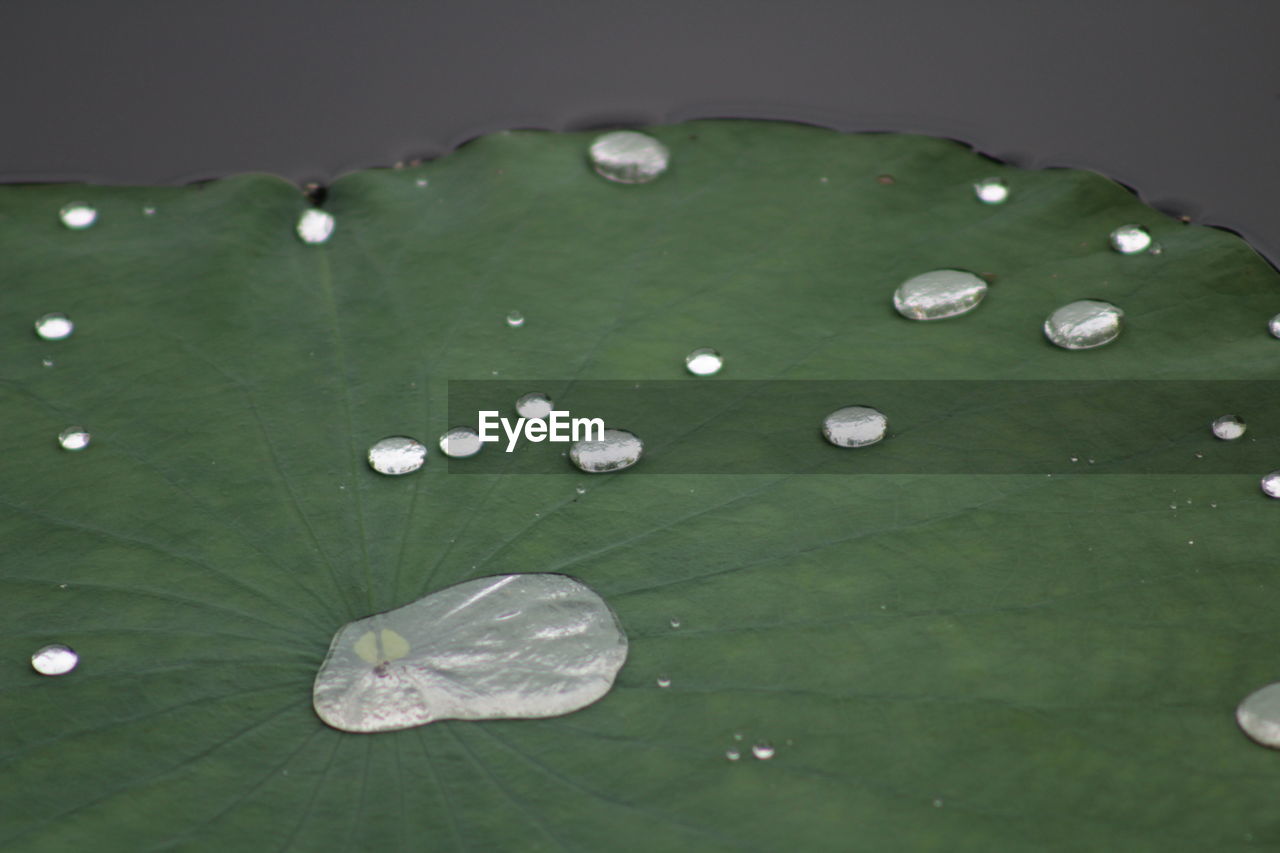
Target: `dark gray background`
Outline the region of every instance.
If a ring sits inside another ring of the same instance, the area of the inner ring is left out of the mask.
[[[993,156],[1027,166],[1064,165],[1090,168],[1127,183],[1157,207],[1239,231],[1274,261],[1280,252],[1280,1],[1078,0],[887,0],[883,2],[650,0],[542,3],[516,0],[257,0],[73,0],[31,3],[11,1],[0,12],[0,181],[88,180],[111,183],[178,183],[250,170],[321,182],[352,169],[441,154],[477,135],[509,127],[566,128],[724,116],[791,119],[847,130],[906,131],[957,138]]]

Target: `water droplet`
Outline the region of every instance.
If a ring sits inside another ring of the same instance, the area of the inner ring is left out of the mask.
[[[575,489],[576,494],[580,495],[584,495],[587,491],[587,489],[581,486],[577,486]]]
[[[459,426],[450,429],[439,438],[439,447],[446,456],[453,458],[465,458],[476,455],[484,446],[475,430],[467,426]]]
[[[42,365],[47,368],[55,367],[55,360],[47,357],[42,359]]]
[[[625,430],[604,429],[601,441],[587,440],[579,441],[571,445],[568,455],[572,463],[581,470],[588,473],[600,473],[621,470],[636,464],[641,458],[643,451],[643,443],[640,438]]]
[[[768,741],[760,740],[752,746],[752,753],[757,759],[764,760],[771,759],[775,753],[775,749]]]
[[[1280,314],[1278,314],[1269,320],[1268,328],[1271,335],[1276,338],[1280,338]]]
[[[1107,302],[1095,300],[1080,300],[1066,305],[1053,312],[1044,322],[1044,334],[1054,344],[1068,350],[1083,350],[1102,346],[1116,339],[1121,332],[1124,313],[1122,309]]]
[[[506,316],[505,321],[507,325],[514,328],[520,327],[524,324],[525,319],[521,312],[513,310]]]
[[[737,761],[740,759],[741,755],[740,751],[733,748],[726,749],[725,756],[728,761]]]
[[[517,412],[520,416],[530,419],[545,420],[554,408],[554,402],[545,394],[538,392],[531,392],[520,397],[515,404]]]
[[[862,406],[850,406],[834,411],[825,417],[822,428],[823,434],[829,443],[838,447],[856,448],[872,445],[882,440],[887,432],[887,419],[885,415],[874,408]]]
[[[427,178],[420,178],[415,181],[416,186],[420,188],[424,188],[428,186],[429,182]]]
[[[656,679],[656,683],[659,688],[668,688],[671,684],[671,679],[666,676],[660,676]]]
[[[1259,744],[1274,748],[1280,748],[1280,683],[1272,683],[1250,694],[1237,706],[1236,717],[1239,726],[1249,737]]]
[[[1079,461],[1079,457],[1074,455],[1070,457],[1070,461],[1073,463],[1077,463]]]
[[[662,175],[669,167],[670,155],[668,148],[658,140],[648,135],[633,131],[615,131],[598,136],[590,146],[589,157],[592,165],[597,173],[611,181],[626,184],[638,184],[650,182]]]
[[[1280,470],[1270,472],[1261,479],[1261,489],[1268,497],[1280,499]]]
[[[1007,200],[1009,193],[1008,185],[1003,179],[992,177],[977,182],[973,186],[976,197],[982,202],[988,204],[1002,204]]]
[[[1147,250],[1153,241],[1150,234],[1144,227],[1134,224],[1128,224],[1117,228],[1110,233],[1109,238],[1111,247],[1116,251],[1122,254],[1129,255],[1140,253]]]
[[[152,216],[156,214],[157,210],[154,206],[148,206],[143,206],[142,211],[143,215],[148,216]]]
[[[877,184],[886,185],[892,185],[896,183],[894,176],[887,174],[882,174],[876,177]]]
[[[35,323],[35,329],[38,336],[45,340],[55,341],[64,339],[70,336],[74,330],[74,324],[67,315],[60,313],[49,313],[38,318]]]
[[[932,802],[933,808],[942,808],[944,804],[943,799],[939,798],[935,798]]]
[[[70,426],[58,434],[58,442],[63,449],[70,451],[79,451],[89,446],[91,439],[91,435],[85,428],[78,426]]]
[[[681,627],[681,619],[674,617],[670,619],[670,625],[673,629],[677,629]]]
[[[63,207],[59,212],[60,220],[65,227],[72,230],[81,230],[86,229],[94,225],[98,217],[98,213],[96,209],[84,202],[73,202]]]
[[[296,226],[297,235],[306,244],[320,244],[326,242],[331,236],[335,228],[335,221],[333,216],[326,211],[313,208],[307,210],[300,216]]]
[[[723,358],[716,349],[704,347],[695,349],[687,355],[685,361],[687,370],[693,375],[702,376],[713,375],[721,370],[723,363]]]
[[[741,732],[735,732],[733,735],[733,739],[739,742],[743,740],[744,736]]]
[[[941,269],[914,276],[901,284],[893,294],[893,306],[902,316],[916,320],[938,320],[959,316],[970,312],[981,303],[988,289],[987,281],[970,272],[952,269]]]
[[[537,718],[570,714],[607,694],[627,655],[627,640],[613,611],[595,592],[572,578],[556,574],[533,573],[481,578],[441,590],[404,606],[346,624],[336,633],[313,686],[313,706],[323,722],[342,731],[373,732],[403,729],[443,719]]]
[[[405,436],[392,436],[383,439],[372,445],[368,452],[368,463],[375,471],[387,475],[401,475],[411,473],[421,468],[424,463],[427,451],[426,447],[415,439]]]
[[[1236,440],[1245,434],[1247,427],[1244,421],[1234,414],[1229,414],[1218,417],[1213,421],[1211,426],[1214,436],[1222,440]]]
[[[1148,250],[1148,254],[1155,255],[1160,255],[1164,252],[1163,246],[1159,243],[1153,241],[1149,249]]]
[[[40,648],[31,656],[31,666],[40,674],[50,676],[57,676],[66,674],[75,669],[78,664],[78,654],[71,648],[62,644],[50,644]]]

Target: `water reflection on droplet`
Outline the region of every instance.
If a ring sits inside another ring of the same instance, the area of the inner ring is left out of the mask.
[[[313,208],[306,211],[300,216],[296,226],[297,235],[306,244],[320,244],[326,242],[331,236],[335,228],[335,221],[333,216],[326,211]]]
[[[1273,337],[1280,339],[1280,314],[1278,314],[1269,320],[1268,329]]]
[[[685,361],[687,370],[693,375],[702,376],[713,375],[721,370],[723,363],[723,359],[719,352],[712,348],[703,347],[695,349],[687,355]]]
[[[587,489],[581,486],[577,486],[575,489],[575,494],[582,495],[586,494]]]
[[[869,446],[882,440],[887,432],[887,417],[877,409],[864,406],[850,406],[834,411],[825,417],[822,428],[823,435],[830,444],[840,447],[853,448]]]
[[[775,754],[775,748],[767,741],[762,740],[755,743],[752,747],[752,753],[757,759],[764,760],[771,759]]]
[[[568,455],[572,463],[581,470],[588,473],[600,473],[620,470],[630,467],[639,461],[643,452],[643,443],[640,438],[625,430],[604,429],[601,441],[585,440],[576,442],[571,446]]]
[[[993,177],[976,182],[973,186],[976,197],[982,202],[988,204],[1001,204],[1007,200],[1009,193],[1008,184],[1002,179]]]
[[[513,328],[520,327],[524,324],[525,319],[521,312],[512,309],[506,316],[505,321],[508,326]]]
[[[468,426],[457,426],[449,430],[439,438],[439,447],[444,454],[452,458],[465,458],[473,456],[481,450],[483,445],[476,430]]]
[[[1081,350],[1100,347],[1116,339],[1122,330],[1124,311],[1108,302],[1096,300],[1080,300],[1066,305],[1054,311],[1044,322],[1044,333],[1050,342],[1064,349]]]
[[[316,713],[329,726],[348,732],[381,732],[407,728],[444,719],[539,718],[571,713],[605,696],[627,656],[627,638],[610,606],[587,586],[562,574],[528,573],[475,579],[434,593],[402,607],[349,623],[337,631],[313,686],[313,703]]]
[[[35,331],[40,338],[51,341],[62,340],[70,336],[74,330],[74,324],[67,315],[60,313],[48,313],[38,318],[35,322]]]
[[[42,359],[42,365],[47,368],[55,367],[55,361],[51,358],[46,357]]]
[[[373,470],[385,475],[401,475],[411,473],[420,469],[424,463],[427,452],[425,445],[415,439],[405,436],[392,436],[380,440],[371,446],[368,452],[368,463]]]
[[[78,664],[78,655],[71,647],[61,644],[48,644],[39,649],[31,656],[31,666],[40,674],[50,676],[57,676],[66,674],[75,669]]]
[[[554,408],[554,403],[546,394],[538,392],[531,392],[520,397],[515,404],[517,413],[522,417],[530,419],[541,420],[546,419]]]
[[[72,230],[81,230],[89,228],[97,221],[98,213],[95,208],[83,202],[73,202],[63,207],[59,212],[59,218],[65,227]]]
[[[1110,233],[1109,238],[1111,246],[1114,250],[1122,254],[1129,255],[1140,253],[1147,250],[1152,245],[1152,238],[1150,234],[1144,227],[1134,224],[1128,224],[1117,228]]]
[[[681,627],[681,619],[674,617],[670,619],[670,625],[673,629],[677,629]]]
[[[71,426],[60,432],[57,439],[60,446],[64,449],[70,451],[78,451],[88,447],[91,441],[91,434],[82,426]]]
[[[1259,744],[1274,748],[1280,748],[1280,683],[1272,683],[1248,695],[1237,707],[1236,718],[1239,726],[1249,737]]]
[[[1273,498],[1280,499],[1280,469],[1269,473],[1263,477],[1260,484],[1263,492],[1269,497]]]
[[[1214,436],[1222,440],[1234,440],[1243,436],[1247,429],[1245,422],[1236,415],[1224,415],[1215,419],[1211,426]]]
[[[901,284],[893,294],[894,307],[902,316],[916,320],[936,320],[954,317],[968,313],[978,306],[987,293],[988,285],[982,278],[970,272],[952,269],[940,269],[914,276]]]
[[[671,684],[671,679],[666,676],[660,676],[656,679],[656,683],[659,688],[668,688]]]
[[[589,149],[589,159],[596,172],[611,181],[626,184],[638,184],[650,182],[662,175],[669,167],[670,155],[668,148],[662,143],[649,135],[633,131],[616,131],[601,135],[594,140]]]
[[[730,761],[737,761],[741,758],[741,754],[739,750],[732,748],[730,748],[725,751],[725,758]]]

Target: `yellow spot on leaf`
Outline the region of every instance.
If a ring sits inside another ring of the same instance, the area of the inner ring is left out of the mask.
[[[410,652],[410,645],[405,638],[393,630],[389,629],[382,629],[380,633],[381,644],[378,636],[372,631],[366,632],[354,644],[354,651],[366,662],[374,666],[404,657]]]
[[[377,665],[379,662],[378,656],[377,641],[375,634],[371,631],[365,633],[358,639],[354,645],[354,650],[363,660],[372,665]]]
[[[393,630],[384,628],[381,633],[383,656],[383,660],[390,661],[404,657],[410,652],[410,645],[405,638]]]

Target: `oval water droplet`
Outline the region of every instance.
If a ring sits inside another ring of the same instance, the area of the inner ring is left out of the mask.
[[[671,684],[671,679],[666,676],[660,676],[656,679],[656,683],[659,688],[668,688]]]
[[[822,428],[823,435],[829,443],[838,447],[854,448],[872,445],[882,440],[887,433],[887,417],[877,409],[864,406],[851,406],[836,410],[825,417]]]
[[[625,430],[604,429],[601,441],[589,440],[578,441],[571,445],[568,456],[572,463],[581,470],[588,473],[601,473],[620,470],[630,467],[639,461],[643,452],[643,443],[640,438]]]
[[[407,728],[445,719],[537,718],[572,713],[606,695],[627,655],[627,638],[608,604],[585,585],[564,575],[530,573],[481,578],[441,590],[402,607],[349,623],[338,630],[315,680],[312,699],[316,713],[329,726],[348,732],[381,732]]]
[[[973,187],[977,199],[986,204],[1000,204],[1005,202],[1009,195],[1009,189],[1007,183],[1002,179],[993,177],[976,182]]]
[[[513,310],[506,316],[505,321],[508,326],[515,328],[520,327],[524,324],[525,319],[521,312]]]
[[[581,486],[577,486],[575,489],[575,494],[582,495],[586,494],[587,489]]]
[[[755,743],[752,747],[752,752],[755,757],[760,760],[767,760],[772,758],[775,754],[775,748],[767,741],[762,740]]]
[[[415,439],[405,436],[392,436],[380,440],[371,446],[368,452],[368,463],[373,470],[385,475],[402,475],[414,472],[420,469],[424,463],[427,452],[425,445]]]
[[[60,313],[50,313],[42,316],[35,321],[35,331],[40,338],[51,341],[62,340],[70,336],[74,330],[74,324],[67,315]]]
[[[78,655],[71,647],[61,644],[48,644],[39,649],[31,656],[31,664],[34,670],[43,675],[52,676],[64,675],[75,669],[78,664]]]
[[[531,392],[522,396],[517,400],[515,405],[517,413],[522,417],[530,419],[541,420],[546,419],[554,408],[554,403],[547,395],[539,392]]]
[[[971,272],[952,269],[940,269],[914,276],[901,284],[893,294],[894,307],[902,316],[916,320],[939,320],[963,315],[975,309],[982,301],[988,290],[987,282]]]
[[[453,458],[465,458],[473,456],[481,450],[483,445],[476,430],[468,426],[459,426],[450,429],[439,438],[439,447],[446,456]]]
[[[719,352],[713,348],[704,347],[695,349],[687,355],[685,361],[688,372],[698,376],[709,376],[719,372],[723,365],[723,359]]]
[[[1280,314],[1278,314],[1270,319],[1268,326],[1268,330],[1273,337],[1280,339]]]
[[[681,619],[674,617],[670,619],[670,625],[673,629],[677,629],[681,627]]]
[[[158,210],[153,206],[147,205],[142,208],[142,213],[146,216],[154,216]]]
[[[65,227],[72,230],[81,230],[89,228],[97,221],[98,213],[95,208],[84,202],[72,202],[59,210],[59,218]]]
[[[1263,477],[1260,484],[1262,490],[1268,497],[1280,499],[1280,470],[1276,470],[1269,473]]]
[[[626,184],[639,184],[651,182],[663,174],[669,166],[670,156],[668,148],[658,140],[646,134],[626,130],[607,133],[596,138],[589,148],[589,158],[595,172],[611,181]]]
[[[1259,744],[1273,748],[1280,748],[1280,683],[1272,683],[1250,694],[1237,706],[1236,717],[1239,727],[1252,739]]]
[[[739,750],[732,748],[730,748],[725,751],[725,758],[730,761],[737,761],[741,758],[741,754]]]
[[[42,359],[42,365],[47,368],[55,367],[55,361],[51,358],[46,357]]]
[[[1144,227],[1134,224],[1129,224],[1118,227],[1109,234],[1110,245],[1116,251],[1122,254],[1131,255],[1147,251],[1152,244],[1152,238],[1150,234]]]
[[[336,225],[334,217],[326,211],[313,208],[304,211],[297,222],[296,229],[299,239],[308,244],[320,244],[325,242],[331,237]]]
[[[1236,415],[1231,414],[1218,417],[1213,421],[1211,426],[1214,436],[1222,440],[1235,440],[1243,436],[1247,429],[1245,422]]]
[[[1114,341],[1119,335],[1122,329],[1124,313],[1122,309],[1105,301],[1093,300],[1080,300],[1066,305],[1056,310],[1044,321],[1044,333],[1050,342],[1064,349],[1081,350],[1099,347]]]
[[[73,451],[78,451],[88,447],[91,441],[91,435],[84,427],[76,426],[71,426],[60,432],[57,439],[59,444],[64,450]]]

